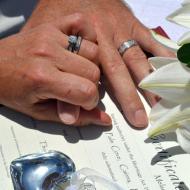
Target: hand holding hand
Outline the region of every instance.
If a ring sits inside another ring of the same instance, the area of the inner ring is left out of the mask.
[[[41,23],[48,22],[57,19],[62,18],[62,16],[77,12],[81,12],[90,19],[96,30],[97,36],[97,40],[99,47],[99,60],[103,69],[103,72],[106,79],[105,81],[108,85],[112,95],[117,99],[126,117],[131,124],[136,127],[146,127],[148,123],[146,112],[137,92],[137,88],[136,87],[143,78],[149,74],[152,70],[143,51],[144,50],[156,56],[175,56],[171,52],[162,46],[153,39],[149,30],[142,24],[140,22],[126,6],[121,0],[95,0],[97,1],[87,0],[70,1],[64,0],[60,1],[52,0],[41,0],[38,7],[37,7],[28,23],[26,24],[25,29],[27,30]],[[123,56],[119,55],[118,49],[122,43],[129,40],[137,40],[138,45],[132,47],[125,52]],[[143,94],[150,104],[153,105],[157,102],[157,97],[145,91],[144,90]]]
[[[22,112],[41,120],[58,121],[63,121],[64,123],[80,125],[88,123],[93,123],[105,125],[110,125],[111,121],[108,115],[96,108],[99,98],[97,86],[99,79],[100,72],[98,66],[92,62],[96,62],[98,48],[92,41],[96,41],[96,35],[93,29],[85,23],[81,15],[75,14],[64,18],[60,23],[48,23],[40,25],[28,31],[23,31],[20,33],[0,41],[0,100],[1,104],[3,104],[14,109]],[[80,47],[79,56],[66,50],[68,46],[68,35],[65,34],[77,33],[85,38]]]

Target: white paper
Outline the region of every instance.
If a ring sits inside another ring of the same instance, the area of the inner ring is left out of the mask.
[[[112,116],[113,122],[113,126],[112,130],[106,130],[96,126],[92,126],[82,129],[65,126],[61,124],[37,121],[7,108],[0,108],[0,190],[13,190],[9,170],[10,162],[14,159],[22,155],[38,152],[42,152],[50,150],[58,150],[70,156],[75,162],[77,169],[88,167],[94,169],[107,176],[124,187],[128,190],[188,190],[190,187],[190,155],[186,154],[178,145],[174,134],[168,135],[161,135],[152,139],[147,139],[147,129],[138,131],[133,129],[128,125],[123,117],[114,104],[106,94],[103,100],[107,112]],[[164,21],[158,16],[156,23],[147,17],[152,5],[154,8],[152,14],[156,17],[161,10],[166,11],[163,15],[167,15],[166,7],[162,6],[158,8],[157,6],[164,2],[170,2],[167,9],[169,12],[169,7],[178,2],[174,0],[161,0],[157,1],[149,0],[130,0],[129,2],[133,8],[136,7],[136,15],[144,15],[143,20],[146,24],[150,23],[150,25],[154,24],[163,26]],[[172,31],[168,30],[169,34],[176,34],[178,30],[177,26],[171,26]],[[161,23],[158,22],[160,18]],[[173,31],[175,27],[176,32]],[[148,111],[148,106],[146,106]]]
[[[80,130],[72,127],[64,126],[60,124],[42,122],[33,120],[28,117],[5,108],[0,109],[1,132],[0,137],[0,185],[2,190],[13,190],[9,170],[9,166],[11,161],[19,156],[31,153],[52,150],[57,150],[65,153],[73,159],[78,169],[85,167],[94,169],[107,176],[127,189],[132,190],[164,190],[183,189],[187,190],[190,185],[189,173],[190,169],[189,160],[190,162],[190,155],[184,153],[175,141],[176,137],[173,135],[164,135],[151,139],[147,139],[147,130],[139,131],[135,130],[128,126],[126,122],[109,97],[107,95],[104,99],[108,113],[112,116],[113,122],[113,129],[109,131],[105,131],[101,128],[96,126],[91,126]]]

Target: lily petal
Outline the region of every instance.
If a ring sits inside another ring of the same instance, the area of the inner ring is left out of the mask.
[[[150,137],[158,135],[164,133],[166,133],[174,131],[178,128],[180,128],[182,127],[181,123],[184,122],[190,121],[190,103],[186,104],[179,105],[170,110],[166,113],[164,117],[162,117],[156,121],[152,127],[150,129],[148,134]]]
[[[176,62],[179,60],[177,58],[165,57],[152,57],[148,59],[148,62],[156,69],[158,69],[164,66],[174,62]]]
[[[185,44],[190,43],[190,32],[186,32],[178,41],[177,43],[180,47],[181,46]]]
[[[177,103],[174,103],[163,99],[161,100],[152,108],[150,113],[149,116],[150,122],[153,126],[154,124],[154,123],[162,117],[165,116],[166,113],[168,113],[168,111],[172,109],[178,105]]]
[[[179,62],[175,62],[165,66],[160,68],[161,69],[156,70],[145,78],[146,79],[143,79],[139,85],[140,88],[147,90],[169,101],[179,103],[189,102],[190,100],[190,68],[187,67]]]
[[[180,25],[190,28],[190,4],[186,4],[186,6],[184,6],[179,9],[178,9],[167,17],[167,21],[168,20],[177,24]]]
[[[176,42],[165,37],[162,37],[164,36],[158,34],[152,30],[151,29],[151,33],[154,39],[160,43],[164,46],[170,49],[171,50],[176,52],[180,47],[181,46],[178,46]]]
[[[181,6],[185,6],[189,4],[190,4],[190,0],[184,0],[181,4],[183,5]]]
[[[180,123],[181,127],[176,130],[176,133],[178,142],[182,148],[185,152],[190,153],[190,121],[184,121],[186,122],[182,122]]]

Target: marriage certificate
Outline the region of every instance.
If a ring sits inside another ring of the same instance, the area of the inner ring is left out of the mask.
[[[143,130],[136,130],[131,128],[110,98],[106,92],[102,101],[105,106],[106,112],[109,113],[113,121],[113,128],[109,130],[98,126],[91,126],[83,128],[77,128],[66,126],[62,124],[38,121],[4,107],[0,107],[0,190],[13,190],[10,174],[9,167],[12,160],[26,154],[41,152],[46,152],[50,150],[56,150],[64,153],[71,157],[75,163],[77,170],[86,167],[94,169],[105,175],[122,186],[127,190],[188,190],[190,187],[190,155],[185,153],[178,145],[175,134],[164,134],[151,138],[147,137],[147,129]],[[145,24],[154,27],[153,25],[161,25],[171,37],[177,39],[176,34],[181,34],[183,29],[167,22],[163,18],[173,11],[171,7],[178,8],[180,1],[174,0],[161,0],[157,1],[147,0],[129,0],[128,2],[134,10],[135,14],[140,17]],[[149,108],[144,101],[148,113]],[[163,15],[160,15],[163,7]]]

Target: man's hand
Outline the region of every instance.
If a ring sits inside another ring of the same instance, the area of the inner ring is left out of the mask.
[[[104,125],[110,125],[111,121],[108,115],[96,108],[99,98],[99,93],[97,88],[100,72],[98,66],[95,64],[97,56],[97,45],[89,41],[96,41],[96,33],[85,21],[81,14],[76,14],[70,16],[64,17],[61,22],[46,23],[34,28],[29,31],[25,31],[0,41],[0,103],[9,107],[27,114],[41,120],[57,121],[61,121],[68,124],[83,125],[81,124],[94,123]],[[66,50],[68,46],[68,36],[65,34],[78,34],[85,37],[87,40],[83,40],[80,49],[79,56]]]
[[[161,45],[154,41],[148,29],[139,22],[128,8],[120,0],[49,0],[41,0],[38,7],[23,30],[27,30],[41,23],[48,22],[52,20],[61,20],[63,15],[66,15],[77,12],[81,12],[89,18],[94,25],[97,33],[97,40],[99,47],[99,60],[106,78],[106,83],[108,83],[112,91],[112,95],[114,95],[119,103],[126,117],[131,124],[136,127],[146,127],[148,123],[147,116],[143,105],[138,95],[136,87],[142,79],[152,71],[152,69],[148,62],[143,50],[151,53],[156,56],[174,56],[171,52],[163,47]],[[118,47],[125,41],[132,39],[137,41],[139,45],[128,49],[122,58],[118,52]],[[155,104],[157,100],[155,96],[146,92],[142,92],[151,105]]]

